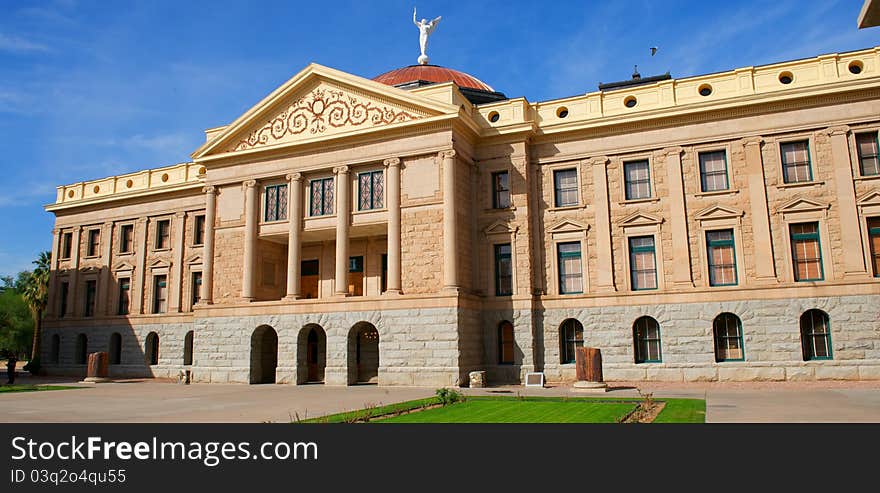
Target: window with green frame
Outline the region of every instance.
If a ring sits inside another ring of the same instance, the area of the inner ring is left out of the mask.
[[[510,207],[509,171],[498,172],[492,173],[492,207],[495,209],[503,209]]]
[[[327,178],[311,180],[310,185],[310,216],[315,216],[332,215],[334,210],[334,178]]]
[[[824,279],[819,229],[818,222],[790,224],[790,236],[794,276],[795,281],[820,281]]]
[[[581,246],[580,242],[576,241],[557,244],[557,261],[559,272],[559,290],[560,294],[578,294],[583,292],[582,266],[581,259]]]
[[[649,160],[639,160],[639,161],[624,162],[625,196],[626,200],[632,200],[650,198],[651,196],[650,175]]]
[[[654,240],[654,236],[629,237],[631,282],[633,290],[646,290],[657,289],[658,286]]]
[[[578,195],[578,181],[576,169],[566,169],[564,170],[556,170],[553,172],[554,182],[554,203],[555,207],[577,206],[579,202]]]
[[[737,285],[738,281],[737,277],[736,260],[734,241],[734,234],[732,229],[710,231],[706,233],[709,280],[710,286],[726,286]]]
[[[729,190],[728,170],[726,157],[726,153],[723,149],[719,151],[703,152],[699,153],[699,161],[702,192]]]
[[[496,296],[508,296],[513,294],[512,283],[512,274],[511,247],[510,243],[494,245],[495,263],[495,292]]]
[[[803,355],[803,360],[821,360],[832,359],[832,349],[829,318],[827,314],[821,310],[815,309],[805,311],[800,318],[800,325]]]
[[[584,331],[582,324],[577,319],[567,319],[560,325],[560,363],[565,364],[571,364],[576,362],[576,351],[578,347],[583,347]]]
[[[744,361],[744,356],[742,328],[741,320],[734,314],[725,312],[718,315],[713,322],[713,332],[715,340],[715,358],[716,362],[732,361]]]
[[[856,134],[856,145],[858,153],[860,172],[861,176],[874,176],[880,174],[880,145],[878,142],[878,131]]]
[[[288,188],[287,184],[281,184],[277,185],[267,185],[265,188],[264,220],[268,222],[285,220],[287,219],[288,197]]]
[[[788,142],[780,144],[784,183],[789,183],[808,182],[813,180],[811,165],[809,143],[808,139],[802,141]]]
[[[382,170],[377,171],[363,172],[358,175],[359,191],[359,210],[365,210],[380,209],[384,207],[384,174]]]
[[[871,263],[873,267],[873,273],[874,277],[880,277],[880,217],[867,218],[867,225],[869,237],[871,259]]]
[[[637,319],[633,325],[633,332],[635,351],[635,363],[658,363],[662,361],[660,331],[660,327],[657,321],[649,316],[644,316]]]

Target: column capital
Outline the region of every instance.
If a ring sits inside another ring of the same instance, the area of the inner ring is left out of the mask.
[[[395,157],[392,158],[384,159],[383,163],[385,167],[397,167],[400,165],[401,161],[399,158]]]
[[[348,174],[350,169],[348,165],[344,165],[342,166],[338,166],[333,168],[333,173],[336,174]]]
[[[454,149],[450,149],[448,150],[440,151],[437,155],[442,159],[450,159],[455,157],[457,153]]]
[[[208,194],[216,194],[217,190],[215,186],[211,185],[206,185],[202,188],[202,192]]]
[[[254,188],[256,185],[256,180],[247,180],[242,183],[243,188]]]
[[[662,149],[661,154],[667,158],[672,155],[676,156],[680,156],[683,151],[683,148],[679,146],[672,146],[674,147],[669,147]]]
[[[846,125],[841,125],[839,126],[833,126],[826,129],[821,132],[825,133],[829,136],[846,135],[850,132],[850,127]]]
[[[302,181],[302,174],[299,172],[293,172],[286,175],[285,176],[286,179],[291,182],[295,182]]]
[[[765,140],[760,136],[749,136],[751,137],[746,137],[740,140],[743,146],[757,145],[761,145]]]
[[[586,161],[587,164],[596,166],[601,165],[606,165],[610,163],[610,158],[607,156],[599,156],[595,157],[589,158]]]
[[[141,217],[136,220],[136,223],[141,225],[145,224],[149,222],[149,218],[145,217]]]
[[[179,212],[174,213],[174,217],[181,219],[185,217],[186,215],[186,213],[182,211],[177,211]]]

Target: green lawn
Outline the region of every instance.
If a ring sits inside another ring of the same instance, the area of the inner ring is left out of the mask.
[[[397,416],[381,420],[386,423],[614,423],[634,409],[636,404],[632,402],[593,402],[576,399],[565,400],[559,399],[550,400],[488,399],[468,398],[467,401],[446,406]]]
[[[705,401],[700,399],[658,399],[666,402],[666,405],[659,415],[652,423],[705,423],[706,407]]]
[[[55,390],[64,390],[78,387],[63,386],[43,385],[0,385],[0,393],[19,392],[44,391]]]

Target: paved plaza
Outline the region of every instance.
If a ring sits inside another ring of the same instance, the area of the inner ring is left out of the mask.
[[[201,384],[183,385],[160,380],[131,380],[100,384],[81,384],[70,380],[26,378],[20,378],[18,383],[49,383],[87,387],[83,389],[16,393],[0,393],[0,420],[7,422],[288,422],[303,418],[432,396],[434,388],[365,386]],[[528,388],[513,386],[482,389],[464,389],[465,393],[473,395],[505,395],[638,397],[637,385],[645,392],[652,392],[655,397],[705,398],[707,402],[707,422],[880,422],[880,382],[834,382],[698,383],[676,384],[611,382],[611,392],[603,394],[586,394],[573,391],[570,387]]]

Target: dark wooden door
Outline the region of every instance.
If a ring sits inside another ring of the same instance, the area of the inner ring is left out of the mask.
[[[311,382],[319,381],[318,363],[318,353],[319,349],[318,344],[318,336],[316,331],[313,329],[308,333],[307,346],[307,361],[308,381]]]

